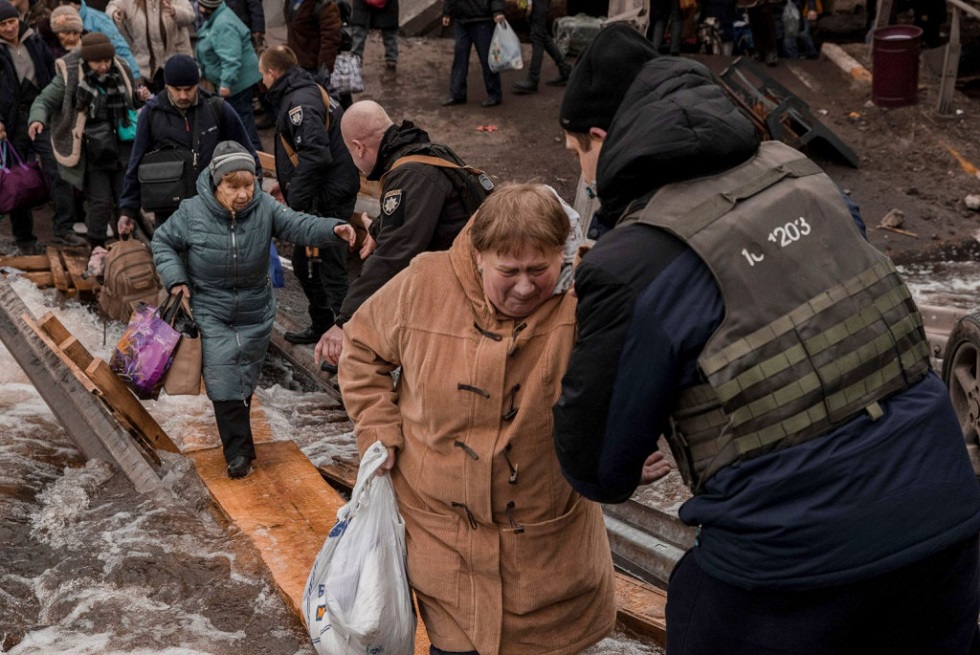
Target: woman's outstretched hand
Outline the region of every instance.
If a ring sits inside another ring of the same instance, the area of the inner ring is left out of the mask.
[[[345,240],[350,248],[354,247],[356,240],[356,232],[354,227],[348,223],[344,223],[335,227],[333,231],[336,235]]]

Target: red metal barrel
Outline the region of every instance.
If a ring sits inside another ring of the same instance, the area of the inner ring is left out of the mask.
[[[879,107],[898,107],[915,104],[917,99],[920,42],[923,29],[910,25],[897,25],[876,29],[873,34],[872,63],[872,102]]]

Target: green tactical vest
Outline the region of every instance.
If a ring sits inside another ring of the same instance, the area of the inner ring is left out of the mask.
[[[641,223],[663,228],[686,242],[706,262],[720,289],[727,313],[699,357],[698,366],[706,383],[683,391],[671,418],[673,433],[667,439],[686,483],[696,492],[711,475],[728,465],[797,444],[827,432],[865,411],[876,421],[883,413],[877,402],[918,382],[929,371],[929,350],[919,312],[890,260],[861,237],[836,185],[811,161],[781,142],[768,141],[748,162],[721,174],[665,186],[643,208],[624,217],[620,224]]]

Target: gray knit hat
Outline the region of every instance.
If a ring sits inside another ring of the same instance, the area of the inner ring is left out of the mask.
[[[225,176],[236,171],[247,171],[255,175],[256,169],[254,157],[247,149],[238,142],[229,140],[218,143],[209,166],[213,184],[217,186]]]

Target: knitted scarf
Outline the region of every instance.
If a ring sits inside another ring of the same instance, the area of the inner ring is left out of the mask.
[[[129,91],[123,80],[121,71],[113,64],[104,80],[100,82],[98,74],[88,66],[84,66],[85,72],[76,92],[76,108],[81,112],[86,112],[90,119],[96,120],[104,116],[108,118],[113,125],[118,124],[128,125],[129,121],[128,104],[127,96]],[[102,109],[108,110],[103,114]]]

